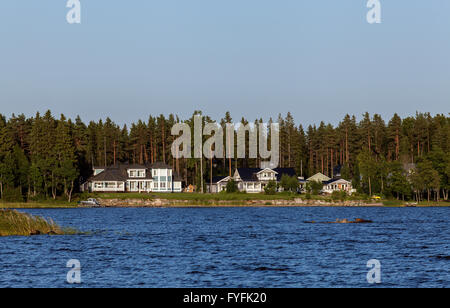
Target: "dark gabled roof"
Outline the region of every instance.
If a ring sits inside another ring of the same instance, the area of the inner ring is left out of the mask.
[[[162,162],[157,162],[151,165],[131,164],[121,164],[108,167],[102,167],[98,169],[104,169],[104,171],[100,173],[95,176],[91,176],[88,181],[125,181],[128,179],[145,179],[147,180],[152,179],[151,169],[172,169],[170,166]],[[146,178],[138,178],[134,177],[132,178],[128,177],[127,169],[146,169]],[[180,175],[173,170],[173,181],[183,181]]]
[[[119,164],[121,165],[116,165],[104,168],[103,167],[104,171],[90,178],[89,181],[125,181],[128,179],[152,179],[152,175],[150,171],[149,173],[147,166],[135,164],[131,165],[125,164]],[[145,169],[147,170],[145,178],[129,178],[127,171],[129,169]]]
[[[105,168],[105,170],[97,175],[90,178],[90,181],[125,181],[128,177],[128,175],[126,169],[119,166],[114,166],[116,167],[111,167]]]
[[[237,170],[242,180],[247,182],[252,181],[258,181],[257,175],[256,174],[265,169],[257,168],[238,168]],[[277,173],[276,175],[277,181],[280,181],[282,176],[285,175],[297,177],[296,172],[294,168],[276,168],[274,169],[270,169]]]
[[[237,170],[242,181],[249,182],[254,181],[258,181],[256,174],[257,173],[264,169],[256,168],[238,168]]]
[[[281,179],[283,175],[287,175],[291,177],[297,177],[296,172],[294,168],[274,168],[276,169],[272,169],[277,172],[277,181],[281,181]]]
[[[163,162],[156,162],[152,164],[148,167],[150,168],[153,169],[172,169],[172,167],[167,164]]]

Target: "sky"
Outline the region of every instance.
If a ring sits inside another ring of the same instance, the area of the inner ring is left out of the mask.
[[[0,5],[0,113],[9,117],[12,113],[33,116],[37,111],[44,112],[49,108],[57,117],[61,112],[72,118],[78,115],[85,121],[109,118],[120,124],[127,124],[154,115],[175,113],[186,119],[197,109],[219,121],[228,110],[236,122],[244,117],[250,120],[273,117],[291,112],[296,122],[305,126],[323,121],[336,124],[348,113],[360,118],[364,112],[379,113],[386,119],[397,113],[402,116],[414,115],[416,111],[448,114],[450,103],[450,0],[381,0],[382,24],[370,24],[366,22],[367,0],[131,0],[81,0],[81,24],[67,24],[66,0],[1,0]]]

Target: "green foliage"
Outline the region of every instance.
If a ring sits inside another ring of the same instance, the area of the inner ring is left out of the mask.
[[[51,220],[47,220],[41,217],[18,212],[14,210],[0,210],[0,236],[25,236],[41,234],[50,234],[59,235],[64,234],[64,231]]]
[[[280,186],[282,187],[284,191],[295,192],[296,192],[299,187],[299,183],[297,178],[294,176],[289,176],[285,174],[281,176]]]
[[[347,193],[344,191],[333,191],[331,195],[331,199],[335,201],[342,201],[346,200],[347,196]]]
[[[322,183],[318,181],[311,181],[306,184],[306,191],[311,194],[316,195],[318,195],[323,188],[323,183]]]
[[[382,202],[384,206],[400,206],[404,205],[404,202],[397,200],[386,200]]]
[[[23,202],[24,200],[21,189],[20,187],[15,188],[13,187],[9,187],[3,190],[2,201],[5,202]]]
[[[431,161],[423,160],[417,164],[417,170],[412,174],[411,179],[414,188],[417,193],[421,191],[427,191],[427,198],[430,202],[431,191],[438,191],[440,187],[440,177],[438,172],[434,169]]]
[[[277,191],[277,185],[275,181],[269,181],[267,185],[265,186],[264,190],[266,195],[275,195]]]
[[[391,172],[387,179],[387,185],[388,191],[394,195],[399,199],[401,195],[403,200],[411,195],[412,188],[410,183],[403,169],[399,163],[392,163],[390,167]]]
[[[280,125],[280,167],[295,167],[298,175],[310,176],[320,171],[330,177],[335,176],[332,171],[337,165],[341,165],[341,177],[352,181],[353,186],[358,192],[370,195],[374,194],[409,199],[413,189],[415,199],[431,198],[448,200],[450,171],[450,118],[445,114],[420,113],[403,119],[396,114],[390,119],[383,120],[380,115],[365,113],[359,122],[355,116],[347,115],[335,126],[322,122],[318,125],[311,125],[306,130],[300,125],[296,125],[291,114],[287,113],[285,117],[279,115],[277,120]],[[56,119],[49,110],[44,114],[37,113],[34,117],[27,118],[23,115],[7,117],[0,115],[0,196],[7,188],[20,188],[27,200],[47,198],[70,200],[78,191],[78,184],[83,182],[92,175],[92,166],[112,165],[119,162],[142,164],[163,161],[169,164],[176,164],[187,185],[193,184],[200,190],[201,177],[209,175],[209,161],[203,159],[203,175],[198,159],[175,160],[171,155],[171,143],[175,137],[169,133],[174,123],[183,122],[193,128],[193,117],[183,120],[174,115],[152,115],[145,121],[137,121],[128,126],[121,127],[108,118],[84,124],[78,116],[74,122],[62,115]],[[224,175],[234,171],[236,167],[259,167],[259,159],[222,159],[213,160],[213,175]],[[417,171],[409,176],[402,167],[405,163],[417,163]],[[285,191],[297,191],[285,176],[281,184]],[[233,121],[228,111],[219,121],[222,126]],[[263,123],[263,119],[243,119],[241,123]],[[321,188],[311,188],[307,191],[317,194]],[[418,166],[424,161],[429,161],[431,166]],[[204,122],[212,119],[205,117]],[[225,133],[224,141],[228,140]]]
[[[373,183],[377,177],[377,171],[378,165],[373,155],[367,150],[364,150],[357,156],[358,166],[363,179],[363,183],[366,188],[365,191],[371,196],[373,192],[372,188]]]
[[[229,194],[238,192],[238,189],[237,184],[234,180],[230,180],[227,184],[226,187],[226,193],[228,193]]]

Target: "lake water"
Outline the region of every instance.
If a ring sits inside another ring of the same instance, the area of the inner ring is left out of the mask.
[[[91,232],[87,235],[18,237],[0,238],[0,287],[72,287],[66,281],[67,271],[66,264],[69,259],[78,259],[81,263],[82,287],[373,287],[366,280],[368,259],[378,259],[381,265],[381,287],[450,287],[450,208],[204,208],[163,209],[151,208],[111,208],[107,209],[64,209],[22,210],[30,213],[52,218],[60,225]],[[309,224],[304,221],[335,221],[338,218],[361,218],[373,220],[374,224]]]

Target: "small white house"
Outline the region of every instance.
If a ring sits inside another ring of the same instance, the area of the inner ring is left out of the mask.
[[[207,192],[212,193],[219,193],[226,190],[226,187],[229,181],[232,180],[232,177],[228,176],[225,177],[223,176],[219,177],[213,177],[211,182],[207,183]]]
[[[310,177],[305,181],[309,182],[313,181],[320,182],[326,182],[332,180],[329,177],[319,172],[314,175]]]
[[[333,179],[326,182],[324,182],[323,191],[330,194],[334,192],[335,191],[344,191],[348,193],[349,194],[351,194],[353,190],[352,188],[352,184],[351,182],[344,179]]]

